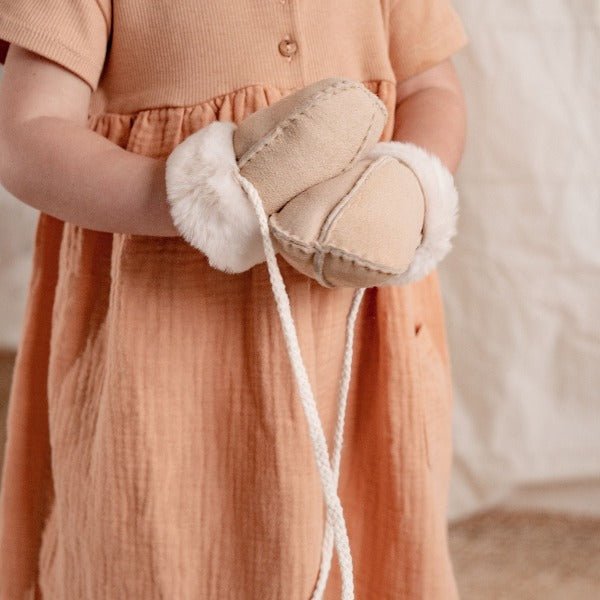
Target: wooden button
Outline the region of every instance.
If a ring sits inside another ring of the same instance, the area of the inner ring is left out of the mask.
[[[278,48],[281,55],[286,57],[290,57],[294,55],[297,51],[297,43],[287,36],[279,42]]]

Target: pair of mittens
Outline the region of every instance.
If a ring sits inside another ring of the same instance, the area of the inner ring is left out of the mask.
[[[215,122],[186,138],[167,158],[167,193],[173,220],[185,239],[206,254],[211,266],[229,272],[242,272],[265,260],[256,215],[240,183],[240,176],[250,181],[259,193],[276,250],[293,267],[327,287],[367,287],[412,281],[426,275],[448,250],[456,215],[456,195],[452,178],[440,161],[415,145],[379,141],[388,113],[381,100],[358,81],[327,77],[251,114],[239,124]],[[443,232],[429,224],[439,202],[428,200],[443,193],[452,197],[447,203],[448,223]],[[431,243],[432,235],[445,238],[447,244]]]

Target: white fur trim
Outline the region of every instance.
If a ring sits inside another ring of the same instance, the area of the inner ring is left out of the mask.
[[[245,271],[257,264],[265,261],[265,257],[258,222],[253,207],[239,182],[239,171],[233,146],[233,134],[237,126],[234,122],[215,121],[190,135],[174,148],[166,162],[166,182],[167,198],[173,223],[187,242],[205,254],[212,267],[226,272],[237,273]]]
[[[386,281],[383,285],[401,285],[421,279],[431,272],[441,260],[445,257],[452,247],[451,240],[455,234],[458,215],[458,194],[454,184],[453,176],[437,156],[414,144],[396,141],[378,142],[366,155],[371,158],[387,155],[397,158],[412,170],[420,182],[425,198],[425,210],[422,240],[408,268],[401,274]]]

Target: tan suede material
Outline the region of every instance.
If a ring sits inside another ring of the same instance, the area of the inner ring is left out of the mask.
[[[287,97],[272,106],[256,112],[243,121],[234,134],[234,147],[241,174],[253,183],[261,195],[267,215],[277,211],[294,196],[350,167],[362,154],[380,139],[387,117],[387,111],[379,99],[360,83],[341,78],[327,78]]]
[[[380,265],[385,269],[403,272],[408,266],[420,241],[424,215],[424,197],[417,178],[407,167],[395,159],[388,157],[384,157],[372,163],[372,167],[366,172],[348,198],[341,202],[342,206],[321,242],[326,245],[360,257],[367,261]]]
[[[329,287],[368,287],[380,285],[391,277],[389,274],[369,266],[365,266],[361,263],[350,260],[345,256],[339,256],[330,252],[323,255],[323,263],[320,269],[322,281]]]
[[[339,175],[311,187],[298,195],[289,202],[279,211],[271,216],[269,220],[272,233],[278,232],[280,236],[286,236],[295,238],[301,243],[311,243],[319,238],[324,223],[331,212],[351,190],[365,170],[371,163],[371,159],[361,159],[350,168]]]
[[[270,217],[271,230],[278,243],[278,249],[284,258],[303,273],[316,279],[323,285],[330,287],[338,286],[363,287],[382,284],[393,275],[401,274],[408,266],[420,242],[424,216],[424,197],[418,181],[411,170],[394,158],[382,157],[375,160],[362,159],[353,168],[310,189],[293,199],[280,211]]]
[[[297,245],[288,241],[277,239],[277,245],[281,250],[281,254],[289,264],[300,272],[318,281],[325,287],[370,287],[379,285],[394,275],[376,270],[370,266],[365,266],[360,263],[351,260],[346,256],[338,256],[332,253],[320,254]],[[324,262],[316,268],[316,261],[322,258]]]
[[[257,111],[245,118],[240,124],[235,133],[234,140],[234,149],[238,160],[286,119],[309,105],[313,104],[316,96],[320,101],[320,109],[323,109],[323,101],[334,98],[328,94],[336,87],[338,92],[343,92],[344,96],[353,91],[361,92],[362,99],[363,86],[352,80],[346,80],[336,77],[329,77],[317,81],[282,98],[270,106]],[[379,98],[367,98],[379,102]],[[345,82],[344,86],[340,86],[341,82]]]

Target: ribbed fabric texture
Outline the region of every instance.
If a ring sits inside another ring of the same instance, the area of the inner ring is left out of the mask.
[[[265,264],[234,276],[210,268],[204,257],[181,239],[93,232],[40,214],[30,289],[9,404],[8,432],[0,502],[0,600],[57,599],[307,600],[317,579],[325,520],[321,490],[302,408],[298,400]],[[391,116],[381,139],[393,135],[396,86],[386,46],[389,6],[375,2],[165,2],[155,15],[152,3],[113,0],[111,9],[90,0],[59,0],[0,0],[0,37],[25,45],[73,70],[95,87],[88,127],[121,147],[147,156],[164,157],[186,136],[216,119],[237,121],[323,75],[354,75],[383,100]],[[438,278],[435,272],[420,282],[402,287],[368,288],[358,314],[339,487],[354,560],[356,595],[361,600],[392,598],[451,600],[457,596],[447,549],[445,515],[451,459],[451,380]],[[346,318],[354,290],[324,288],[279,259],[308,372],[331,448]],[[443,37],[428,38],[427,23],[409,23],[424,0],[398,1],[394,11],[396,36],[421,30],[423,53],[405,63],[403,76],[449,55],[464,44],[464,31],[454,19]],[[289,32],[299,45],[290,61],[279,53],[278,41]],[[334,562],[326,594],[327,600],[339,599],[339,570]],[[96,41],[106,33],[107,17],[114,30],[107,62]],[[449,11],[446,1],[427,0],[432,11]]]
[[[52,58],[82,77],[97,92],[92,99],[91,112],[127,113],[150,107],[192,105],[246,86],[268,84],[281,88],[302,87],[333,73],[359,80],[402,80],[445,58],[464,44],[466,39],[463,27],[449,0],[395,0],[366,1],[340,0],[265,0],[249,2],[238,0],[179,0],[171,2],[149,2],[142,0],[79,0],[67,2],[63,0],[0,0],[0,37]],[[280,54],[278,45],[287,36],[296,43],[296,52],[290,57]],[[110,51],[107,56],[106,47],[110,41]]]
[[[24,47],[60,64],[74,72],[95,87],[101,73],[107,50],[107,43],[110,33],[111,22],[110,9],[95,0],[82,0],[75,2],[66,2],[62,0],[0,0],[0,38]],[[110,0],[100,0],[110,8]]]

